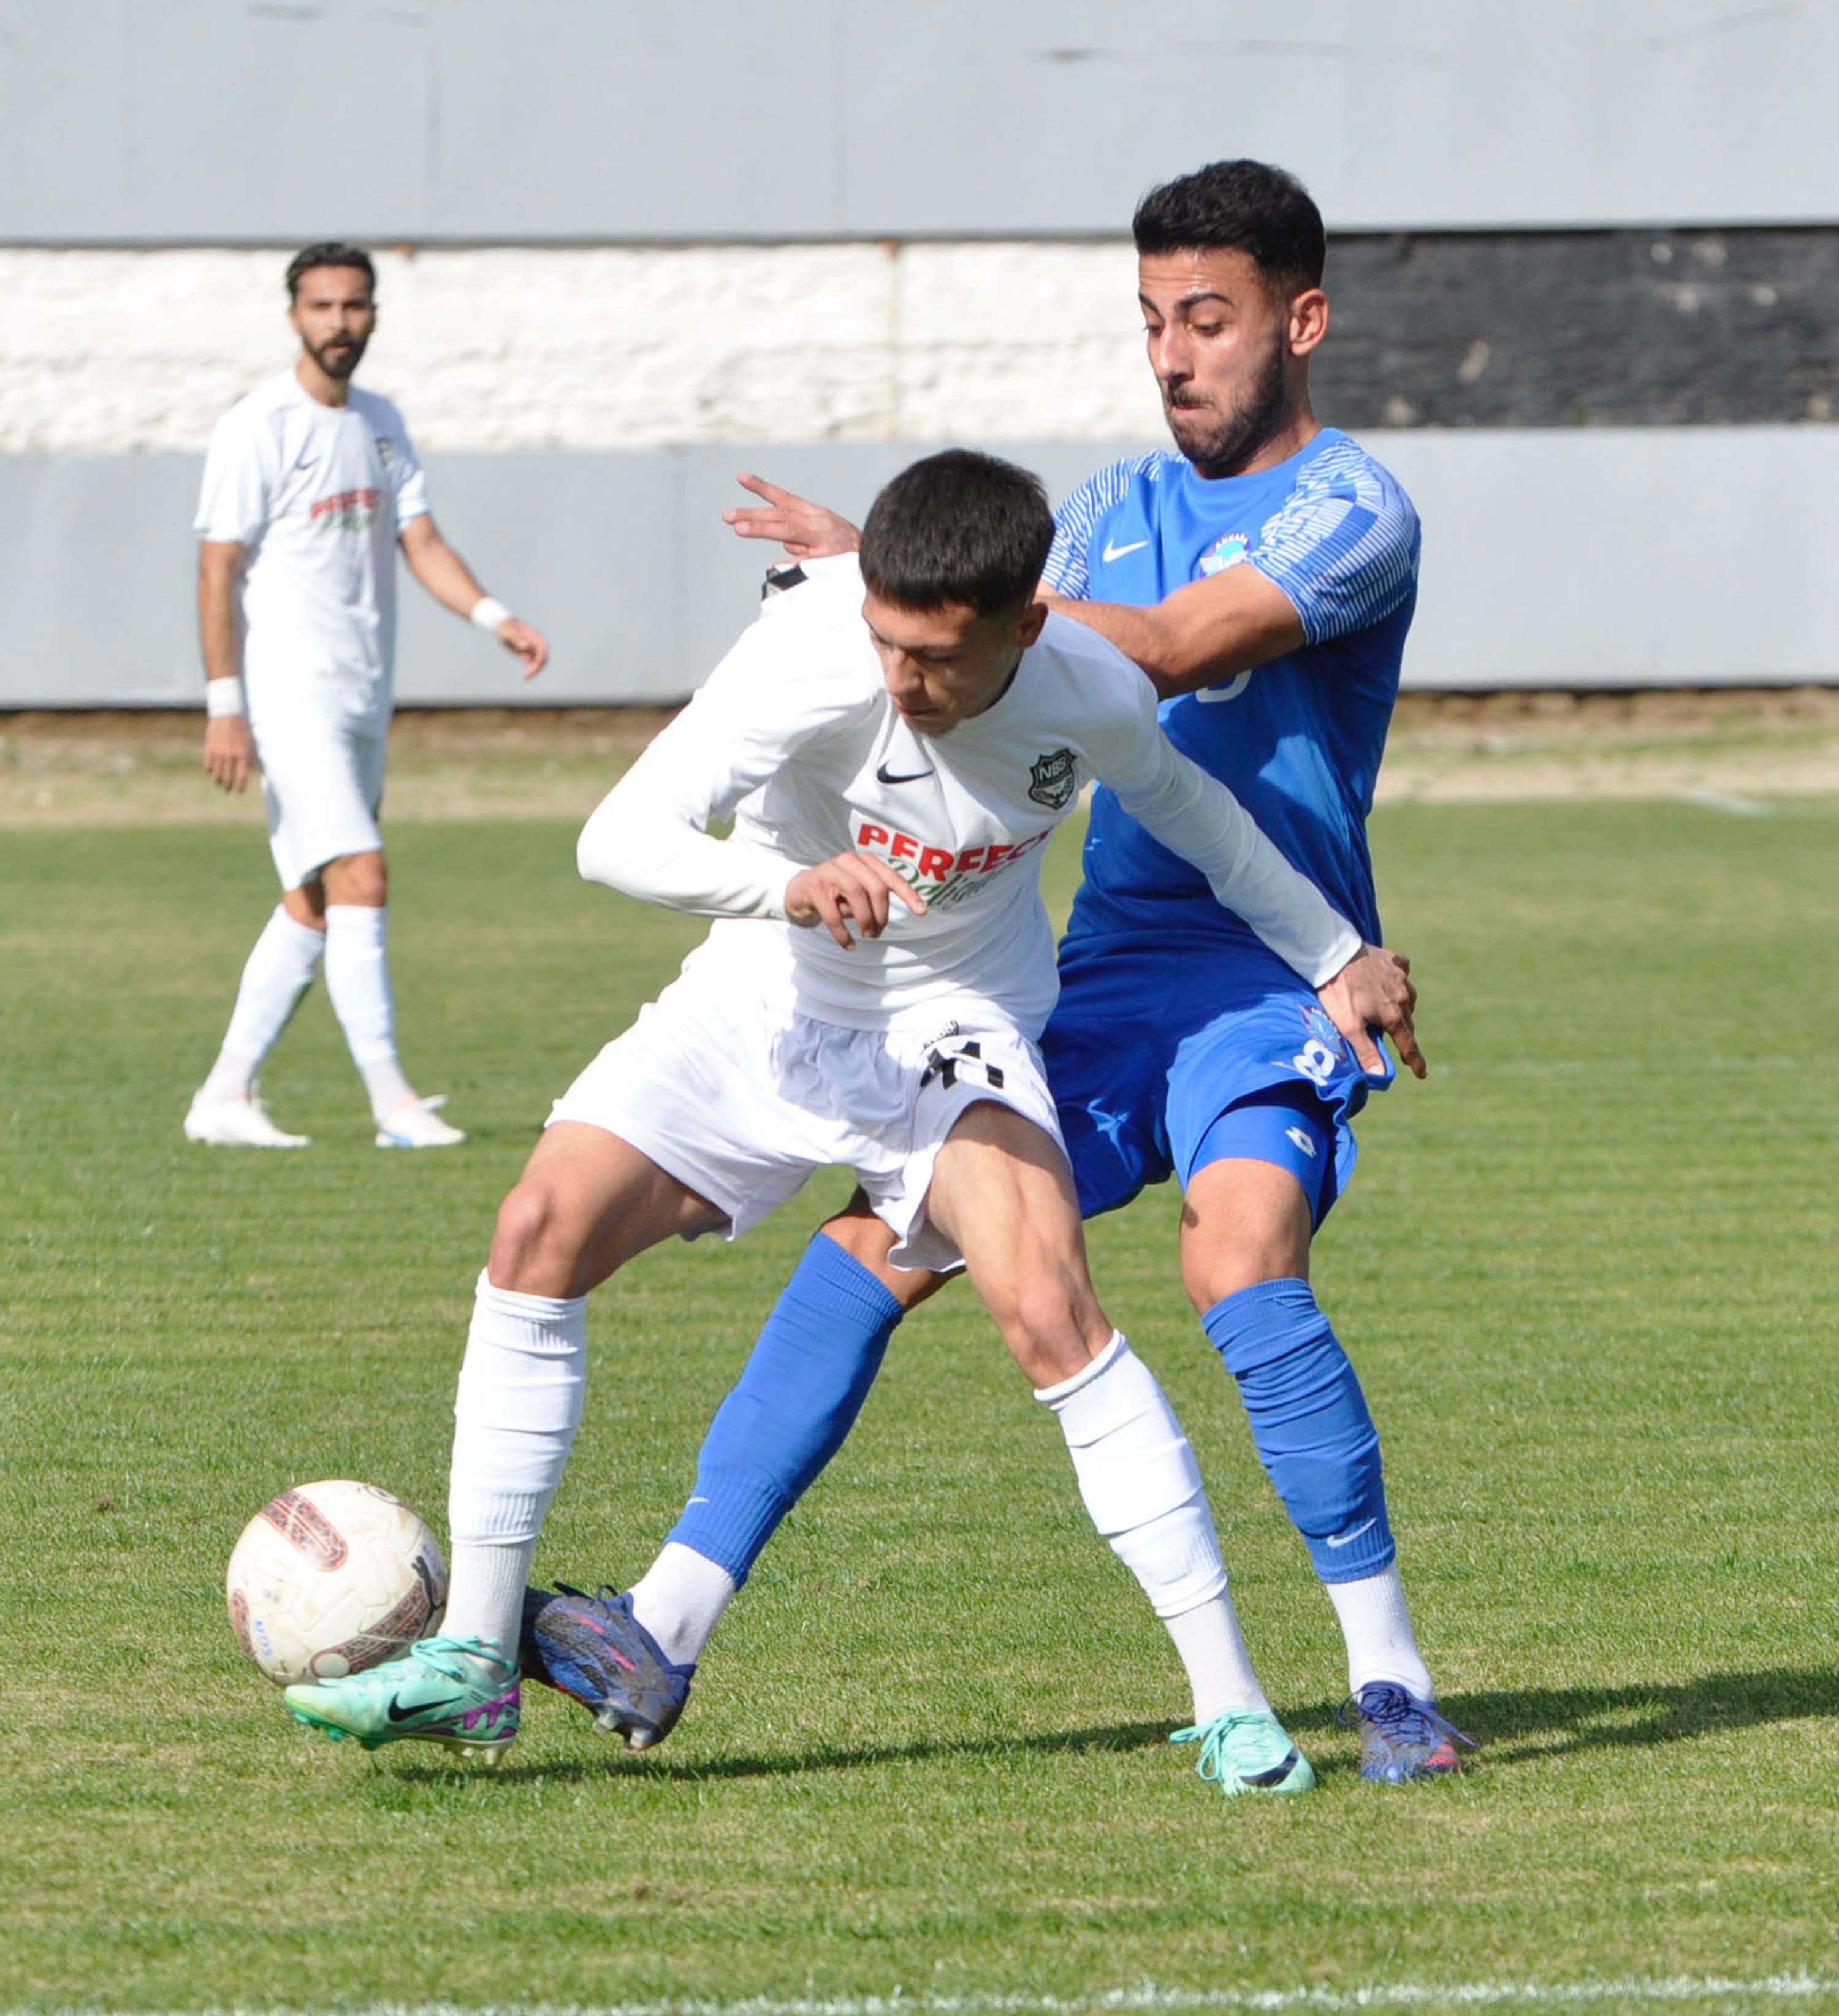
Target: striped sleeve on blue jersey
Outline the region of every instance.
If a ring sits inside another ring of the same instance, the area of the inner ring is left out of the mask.
[[[1139,475],[1147,473],[1153,481],[1160,478],[1163,463],[1170,459],[1164,452],[1154,451],[1121,459],[1097,472],[1072,491],[1055,513],[1056,535],[1043,570],[1043,580],[1048,589],[1071,599],[1090,599],[1089,556],[1091,538],[1108,513],[1121,502]]]
[[[1367,627],[1391,614],[1413,592],[1417,574],[1421,533],[1416,510],[1395,479],[1351,440],[1333,443],[1306,464],[1296,488],[1278,513],[1265,524],[1250,560],[1284,592],[1298,611],[1307,643],[1313,646]]]

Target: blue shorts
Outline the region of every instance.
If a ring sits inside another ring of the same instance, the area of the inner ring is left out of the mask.
[[[1041,1045],[1085,1217],[1124,1206],[1144,1187],[1178,1175],[1185,1188],[1197,1167],[1225,1155],[1245,1155],[1290,1168],[1303,1183],[1319,1226],[1351,1176],[1357,1150],[1351,1125],[1372,1090],[1385,1089],[1394,1074],[1369,1078],[1310,990],[1273,956],[1237,945],[1197,947],[1119,938],[1079,937],[1062,942],[1060,999]]]

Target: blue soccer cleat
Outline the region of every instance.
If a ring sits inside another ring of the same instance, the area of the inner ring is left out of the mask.
[[[1176,1730],[1170,1737],[1171,1743],[1199,1742],[1201,1747],[1195,1770],[1203,1780],[1215,1784],[1227,1797],[1251,1792],[1292,1795],[1312,1789],[1317,1782],[1312,1769],[1274,1715],[1268,1712],[1227,1711],[1208,1723]]]
[[[527,1589],[519,1658],[525,1675],[563,1692],[591,1710],[597,1728],[622,1736],[628,1749],[643,1751],[664,1741],[682,1712],[696,1668],[671,1662],[632,1613],[632,1597],[603,1585],[595,1596],[560,1582],[554,1589]]]
[[[1414,1697],[1402,1685],[1373,1681],[1362,1688],[1337,1712],[1344,1726],[1357,1722],[1361,1742],[1361,1776],[1372,1782],[1390,1783],[1455,1774],[1462,1768],[1458,1744],[1474,1748],[1476,1744],[1442,1716],[1433,1702]]]

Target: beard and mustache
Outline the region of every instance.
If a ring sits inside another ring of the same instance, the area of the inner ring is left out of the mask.
[[[1282,427],[1287,413],[1287,341],[1281,329],[1254,376],[1233,406],[1224,412],[1204,398],[1186,398],[1191,385],[1172,394],[1165,383],[1161,388],[1165,417],[1178,448],[1204,477],[1221,477],[1236,473]]]
[[[368,337],[334,337],[317,346],[303,338],[304,347],[316,364],[329,377],[340,381],[352,376],[367,347]]]

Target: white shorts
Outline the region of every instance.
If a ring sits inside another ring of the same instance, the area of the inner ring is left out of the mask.
[[[585,1122],[616,1134],[725,1214],[732,1240],[795,1195],[815,1168],[840,1165],[854,1169],[876,1213],[897,1236],[894,1264],[947,1272],[964,1264],[956,1245],[927,1219],[925,1206],[937,1153],[969,1106],[990,1100],[1011,1107],[1064,1147],[1036,1045],[1009,1024],[950,1022],[894,1031],[851,1029],[782,1010],[729,974],[682,977],[642,1010],[633,1028],[605,1047],[553,1107],[549,1121]]]
[[[383,844],[378,825],[386,768],[387,733],[327,721],[308,720],[266,728],[256,736],[272,851],[284,890],[299,888],[332,859],[380,849]]]

